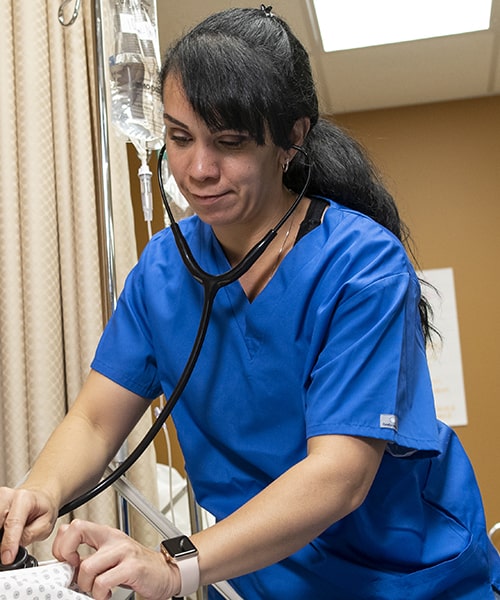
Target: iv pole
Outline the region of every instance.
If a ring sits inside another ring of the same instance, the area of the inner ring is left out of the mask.
[[[96,116],[98,135],[98,143],[97,148],[98,158],[96,168],[97,178],[97,199],[101,272],[101,278],[103,302],[103,323],[107,323],[116,308],[117,294],[115,259],[115,248],[110,165],[109,134],[106,88],[103,14],[101,0],[95,0],[91,8],[93,43],[95,68],[95,85],[97,92],[97,107]],[[129,534],[129,519],[127,502],[122,496],[118,494],[118,516],[120,529]],[[59,8],[58,17],[60,24],[65,27],[73,25],[79,15],[80,7],[80,0],[76,0],[71,18],[65,22],[64,9],[70,0],[64,0]],[[121,463],[127,456],[127,448],[125,442],[117,453],[116,460]]]
[[[97,116],[99,133],[99,156],[101,168],[98,184],[99,206],[99,223],[101,231],[103,270],[107,280],[103,283],[104,290],[104,316],[106,323],[115,310],[117,293],[116,288],[115,253],[111,184],[111,177],[109,159],[109,134],[104,57],[104,39],[101,0],[95,0],[93,8],[95,60],[96,64],[96,81],[98,108]]]
[[[97,169],[98,176],[98,219],[100,231],[101,259],[102,272],[104,276],[102,281],[103,301],[103,317],[106,324],[116,308],[117,296],[115,253],[114,226],[113,217],[109,141],[109,132],[104,55],[104,30],[101,0],[94,0],[92,15],[94,42],[94,56],[96,67],[96,83],[98,107],[97,116],[99,135],[98,151],[101,169]],[[126,533],[130,534],[128,506],[125,497],[118,495],[118,514],[120,529]],[[117,453],[116,460],[121,463],[127,456],[127,446],[125,442]]]

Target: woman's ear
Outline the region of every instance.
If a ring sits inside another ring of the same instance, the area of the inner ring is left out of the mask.
[[[285,173],[288,169],[289,162],[296,156],[297,151],[293,146],[302,146],[310,128],[310,121],[309,117],[301,117],[295,121],[290,134],[290,147],[287,149],[281,148],[280,165]]]
[[[302,146],[310,128],[310,117],[302,117],[296,120],[291,131],[290,138],[291,145]]]

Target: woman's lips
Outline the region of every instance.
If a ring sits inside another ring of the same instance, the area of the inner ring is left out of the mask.
[[[207,194],[200,195],[196,194],[190,194],[193,201],[199,204],[211,204],[217,201],[221,198],[227,194],[225,193],[218,194],[213,194],[215,195]]]

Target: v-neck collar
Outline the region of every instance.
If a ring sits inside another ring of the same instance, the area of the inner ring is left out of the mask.
[[[262,337],[254,335],[255,331],[259,329],[259,323],[264,318],[268,318],[269,314],[282,309],[292,279],[315,258],[320,250],[322,237],[320,233],[321,224],[317,232],[311,231],[297,242],[286,255],[267,284],[251,302],[238,280],[220,290],[221,301],[229,312],[239,330],[250,359],[254,356],[264,341]],[[213,258],[212,263],[218,273],[226,272],[231,266],[221,246],[211,228],[207,228],[210,236],[207,240],[207,245]]]

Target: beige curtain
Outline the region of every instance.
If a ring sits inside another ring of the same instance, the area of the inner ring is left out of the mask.
[[[0,484],[14,486],[22,479],[53,429],[62,418],[82,384],[103,326],[97,197],[100,164],[95,153],[98,146],[96,119],[98,108],[94,86],[93,41],[94,26],[90,2],[83,1],[79,17],[72,27],[63,28],[58,21],[59,0],[40,2],[0,0],[0,274]],[[111,132],[110,146],[117,281],[118,290],[136,258],[128,169],[124,143],[117,140]],[[111,490],[77,512],[79,517],[117,525],[115,494]],[[129,476],[151,501],[156,502],[155,452],[151,449]],[[133,524],[132,535],[147,545],[156,544],[156,536],[138,520]],[[131,437],[130,446],[134,447],[150,422],[149,412]],[[42,560],[50,558],[49,542],[34,545],[33,553]],[[75,457],[75,468],[85,458],[79,452]]]

